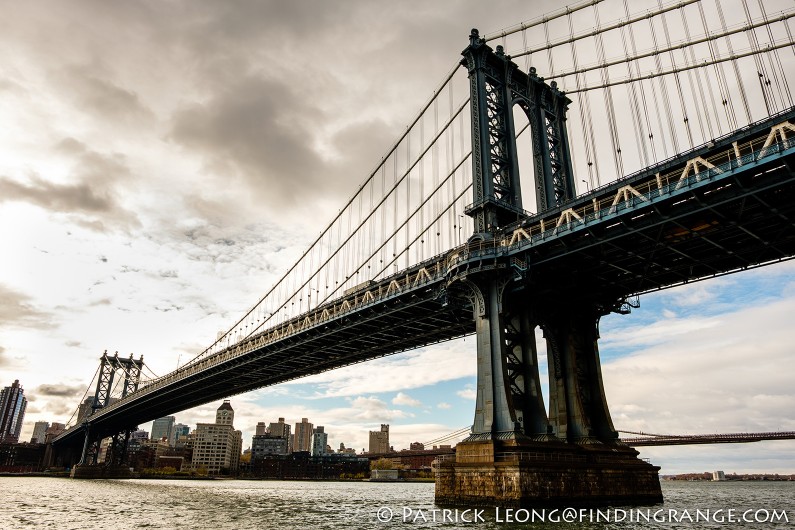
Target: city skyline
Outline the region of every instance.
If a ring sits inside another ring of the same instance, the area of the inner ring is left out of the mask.
[[[97,5],[87,2],[16,5],[0,23],[9,47],[0,53],[5,72],[0,79],[0,118],[8,125],[0,137],[0,242],[10,257],[0,265],[0,387],[19,379],[30,399],[20,440],[30,439],[35,421],[64,422],[82,400],[103,350],[143,356],[148,370],[162,376],[199,353],[262,295],[347,199],[457,61],[472,26],[486,34],[559,8],[556,2],[501,2],[498,10],[478,2],[392,5],[384,3],[246,5],[233,9],[210,3],[193,6]],[[795,309],[795,266],[786,263],[644,296],[631,316],[610,315],[602,320],[600,346],[607,398],[616,428],[667,434],[795,430],[793,376],[787,371],[794,334],[787,318]],[[475,362],[473,338],[404,353],[233,397],[237,426],[249,444],[257,423],[284,417],[294,426],[302,417],[325,427],[331,447],[367,448],[368,432],[390,423],[390,441],[397,448],[433,439],[470,425],[474,409]],[[795,472],[795,443],[769,442],[736,446],[645,448],[640,453],[669,473],[707,470]],[[190,425],[213,421],[217,402],[172,415]],[[545,347],[538,335],[542,377],[546,368]],[[771,1],[769,14],[789,4]]]

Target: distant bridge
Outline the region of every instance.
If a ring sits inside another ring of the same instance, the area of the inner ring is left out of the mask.
[[[772,432],[750,433],[709,434],[695,435],[655,435],[638,432],[618,431],[629,434],[636,434],[641,436],[626,438],[621,438],[621,442],[633,447],[650,446],[681,445],[713,444],[744,443],[774,440],[786,440],[795,439],[795,432]]]

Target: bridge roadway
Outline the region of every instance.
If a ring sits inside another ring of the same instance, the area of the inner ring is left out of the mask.
[[[760,433],[740,433],[693,435],[660,435],[625,438],[621,438],[622,442],[632,447],[649,446],[680,445],[712,444],[725,443],[745,443],[762,441],[795,439],[795,432],[764,432]]]
[[[795,119],[795,107],[583,195],[562,206],[539,215],[517,214],[517,220],[491,236],[470,238],[469,243],[348,294],[221,350],[209,353],[95,413],[89,419],[92,432],[104,437],[162,416],[247,391],[475,333],[470,302],[462,280],[484,270],[503,269],[516,288],[526,288],[532,304],[580,302],[585,292],[594,301],[616,301],[610,309],[618,309],[622,299],[664,288],[785,260],[795,255]],[[85,425],[76,425],[58,437],[56,444],[76,445],[83,442]]]

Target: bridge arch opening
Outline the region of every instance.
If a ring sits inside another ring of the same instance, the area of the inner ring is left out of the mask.
[[[515,145],[518,165],[521,196],[520,198],[523,209],[534,213],[538,212],[538,208],[536,194],[536,174],[533,161],[532,138],[530,123],[527,114],[520,104],[515,104],[512,109],[514,128],[516,135]]]

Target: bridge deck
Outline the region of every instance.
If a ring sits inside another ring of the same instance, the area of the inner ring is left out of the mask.
[[[746,443],[763,441],[795,439],[795,432],[765,432],[761,433],[741,433],[702,435],[662,436],[651,436],[627,438],[622,438],[621,441],[626,444],[634,447],[647,446],[682,445],[715,444],[724,443]]]
[[[766,147],[777,123],[795,120],[793,109],[587,194],[559,208],[520,220],[491,239],[460,247],[320,307],[177,370],[91,416],[91,428],[104,435],[224,397],[473,333],[474,327],[468,300],[449,289],[456,279],[486,268],[501,267],[522,275],[535,300],[576,300],[586,294],[597,299],[616,299],[791,258],[795,255],[795,141],[782,139]],[[78,443],[83,426],[73,427],[57,438],[58,443]]]

